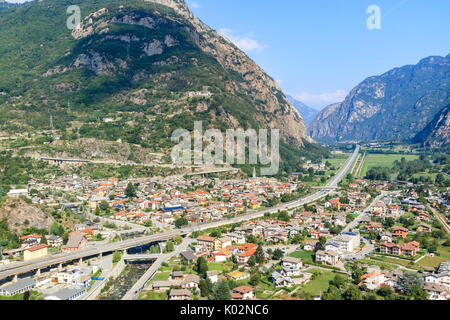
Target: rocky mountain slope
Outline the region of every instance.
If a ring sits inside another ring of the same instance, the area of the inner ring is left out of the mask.
[[[194,120],[203,120],[204,125],[221,129],[238,127],[249,128],[279,128],[282,141],[297,148],[311,141],[303,120],[297,110],[291,105],[274,80],[233,44],[200,21],[182,0],[123,1],[115,0],[82,0],[76,3],[81,7],[82,23],[73,31],[66,27],[67,7],[73,3],[67,0],[46,0],[26,4],[14,9],[4,9],[0,19],[0,111],[0,130],[15,132],[49,129],[51,120],[54,128],[66,133],[71,139],[92,138],[115,141],[120,140],[158,150],[169,147],[171,133],[178,128],[192,129]]]
[[[450,104],[449,104],[439,112],[427,126],[420,132],[414,137],[413,142],[422,144],[426,147],[434,149],[441,148],[448,148],[450,145]]]
[[[343,102],[331,105],[319,113],[309,128],[310,135],[318,141],[330,142],[341,141],[360,141],[409,139],[413,137],[427,125],[443,107],[450,102],[450,55],[443,57],[429,57],[422,60],[416,65],[410,65],[391,70],[382,75],[368,78],[352,90]]]
[[[28,227],[34,227],[38,229],[44,229],[49,230],[51,226],[55,221],[52,217],[48,215],[35,205],[29,204],[23,200],[19,199],[8,199],[0,209],[0,220],[7,218],[8,227],[10,231],[18,234],[22,234],[23,230]]]
[[[288,95],[286,95],[291,104],[295,107],[302,117],[307,127],[311,124],[319,112],[319,111],[315,109],[308,106],[302,102],[297,100],[292,97]]]

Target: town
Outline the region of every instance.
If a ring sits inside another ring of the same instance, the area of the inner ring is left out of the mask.
[[[55,219],[49,230],[24,229],[15,249],[3,249],[0,271],[34,264],[54,256],[92,251],[96,248],[172,232],[166,241],[151,241],[122,250],[104,250],[104,254],[93,254],[40,268],[33,268],[3,279],[0,296],[53,300],[134,299],[146,300],[309,299],[413,299],[450,300],[450,276],[448,203],[438,190],[418,188],[412,183],[379,181],[352,177],[361,168],[363,156],[355,152],[338,173],[344,178],[337,187],[322,191],[300,181],[297,174],[282,180],[265,177],[222,179],[197,176],[120,179],[113,177],[97,180],[72,175],[56,178],[49,183],[31,179],[26,188],[9,190],[6,203],[22,202],[47,208]],[[308,163],[304,166],[311,170],[326,170],[329,165]],[[318,196],[299,204],[297,200],[315,192]],[[62,227],[63,220],[71,220],[70,233]]]

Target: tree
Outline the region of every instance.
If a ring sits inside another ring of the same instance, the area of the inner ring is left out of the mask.
[[[195,266],[195,270],[200,276],[204,278],[206,275],[207,270],[208,272],[208,267],[206,259],[203,257],[199,257]]]
[[[361,300],[361,294],[360,290],[356,287],[357,286],[351,285],[344,291],[343,295],[342,295],[345,300]]]
[[[148,219],[144,222],[144,226],[147,227],[152,227],[153,225],[152,221],[149,219]]]
[[[185,217],[179,217],[181,218],[176,219],[174,223],[177,229],[178,228],[182,228],[184,226],[188,225],[189,222],[188,221]]]
[[[107,201],[104,200],[100,202],[99,207],[101,211],[105,212],[109,210],[109,205]]]
[[[256,265],[256,259],[255,255],[253,255],[249,258],[248,262],[248,264],[251,268],[252,267]]]
[[[256,263],[260,264],[264,263],[264,252],[262,246],[259,245],[257,248],[255,255]]]
[[[343,287],[344,286],[346,281],[345,277],[344,277],[340,275],[335,275],[335,276],[332,282],[334,283],[332,284],[338,288],[338,289]]]
[[[283,251],[282,251],[278,248],[274,250],[273,255],[273,259],[276,260],[281,260],[284,254],[283,255]]]
[[[383,297],[388,299],[388,298],[392,296],[393,292],[393,291],[389,286],[385,286],[381,288],[377,291],[377,294]]]
[[[170,240],[166,242],[166,246],[165,248],[167,252],[171,252],[174,251],[174,243]]]
[[[199,283],[200,292],[202,297],[208,297],[210,295],[210,291],[207,283],[205,279],[201,279]]]
[[[231,295],[230,289],[227,282],[228,281],[222,280],[216,284],[212,293],[210,297],[210,300],[231,300],[232,296]]]
[[[117,251],[115,251],[113,255],[113,257],[112,262],[115,263],[116,263],[120,261],[122,256],[121,252]]]
[[[126,188],[125,193],[125,194],[128,198],[132,198],[136,197],[136,189],[134,185],[130,182],[129,182]]]
[[[423,281],[421,277],[417,274],[413,272],[404,272],[403,276],[400,281],[400,286],[401,286],[403,290],[405,295],[411,297],[415,294],[419,294],[419,288],[423,289]]]
[[[254,273],[251,277],[250,276],[249,284],[253,286],[257,286],[261,278],[261,276],[259,272]]]

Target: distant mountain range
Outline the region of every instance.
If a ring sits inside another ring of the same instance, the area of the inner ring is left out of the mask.
[[[319,111],[313,108],[308,106],[302,102],[295,99],[291,96],[290,95],[286,95],[286,96],[292,105],[298,110],[304,121],[307,127],[308,126],[313,122],[313,121],[319,112]]]
[[[309,132],[314,140],[324,142],[355,141],[392,140],[410,140],[426,129],[422,136],[432,140],[435,135],[431,133],[437,125],[440,131],[445,123],[443,116],[437,116],[450,102],[450,54],[445,57],[435,56],[425,58],[415,65],[409,65],[393,69],[382,75],[368,78],[352,90],[343,102],[331,105],[320,112],[309,127]],[[437,134],[442,138],[448,139],[448,135]],[[429,141],[430,146],[434,144]],[[435,120],[435,125],[431,124]],[[426,130],[427,125],[431,125]]]

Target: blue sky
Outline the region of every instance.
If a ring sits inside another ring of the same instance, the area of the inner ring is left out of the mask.
[[[420,59],[432,55],[446,55],[450,53],[450,1],[446,0],[225,0],[186,0],[193,12],[208,25],[222,33],[235,43],[276,80],[285,92],[313,107],[320,109],[331,103],[341,101],[349,91],[368,76],[381,74],[393,68],[408,64],[416,64]],[[369,30],[365,24],[370,15],[365,12],[370,5],[377,5],[381,10],[381,30]],[[23,0],[10,0],[10,2],[23,2]]]
[[[202,21],[225,35],[239,46],[270,75],[278,81],[283,90],[309,105],[319,109],[331,103],[341,101],[349,91],[368,76],[381,74],[393,68],[408,64],[416,64],[420,59],[432,55],[446,55],[450,53],[450,0],[317,0],[313,1],[301,0],[188,0],[191,9]],[[370,15],[365,12],[370,5],[377,5],[381,10],[381,30],[369,30],[365,24]]]

